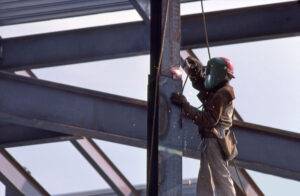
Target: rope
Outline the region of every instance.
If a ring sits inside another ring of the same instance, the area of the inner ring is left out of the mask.
[[[206,44],[209,59],[211,59],[211,55],[210,50],[208,36],[207,27],[205,14],[204,9],[203,0],[200,0],[201,2],[202,16],[203,20],[204,32]],[[187,75],[181,91],[181,93],[182,95],[184,90],[188,77],[190,76],[188,75]],[[180,123],[181,129],[182,127],[182,120],[183,116],[182,111],[182,106],[181,108]]]
[[[207,50],[209,59],[211,59],[211,56],[209,42],[207,28],[206,18],[204,8],[203,0],[199,0],[201,1],[201,7],[203,19],[204,33],[206,45]],[[186,84],[187,78],[188,80],[189,75],[187,75],[183,86],[182,89],[181,93],[182,95]]]
[[[200,0],[201,2],[202,15],[203,17],[202,16],[203,20],[204,31],[205,37],[206,45],[208,53],[209,59],[211,59],[211,56],[209,43],[208,36],[207,27],[205,14],[204,9],[203,0]]]

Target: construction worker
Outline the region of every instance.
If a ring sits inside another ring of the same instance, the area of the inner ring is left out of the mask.
[[[233,66],[228,59],[220,57],[221,58],[213,58],[208,61],[206,71],[203,71],[203,66],[196,58],[189,57],[185,60],[185,64],[189,64],[188,73],[192,82],[193,87],[199,91],[198,97],[202,103],[203,109],[200,110],[190,105],[185,96],[180,93],[173,93],[170,100],[176,105],[182,107],[185,116],[190,119],[199,126],[199,131],[202,138],[201,162],[197,185],[197,196],[232,196],[236,195],[233,182],[227,167],[228,163],[225,157],[221,146],[217,139],[224,138],[227,131],[231,128],[234,109],[233,101],[235,97],[233,87],[229,85],[229,81],[234,77]]]

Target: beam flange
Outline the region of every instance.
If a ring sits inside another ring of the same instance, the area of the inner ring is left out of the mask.
[[[22,126],[14,124],[2,122],[0,122],[0,131],[1,135],[0,140],[0,148],[16,147],[21,146],[49,143],[56,142],[68,141],[74,139],[79,138],[81,137],[77,137],[70,135],[57,132],[49,131],[41,129],[29,127]]]
[[[100,60],[118,58],[139,55],[148,54],[150,49],[149,40],[149,26],[142,22],[134,22],[129,23],[75,30],[22,37],[5,39],[3,41],[3,61],[1,69],[19,70],[23,69],[54,66],[67,64],[78,63]],[[297,1],[243,8],[207,13],[207,19],[209,39],[212,46],[245,42],[277,38],[283,37],[296,36],[300,34],[300,25],[298,19],[300,16],[300,7]],[[202,25],[202,14],[196,14],[182,17],[182,49],[203,47],[205,42]]]

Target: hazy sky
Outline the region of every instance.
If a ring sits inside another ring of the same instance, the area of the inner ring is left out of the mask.
[[[300,132],[300,88],[299,84],[300,62],[299,54],[300,44],[300,37],[289,38],[232,45],[212,48],[212,56],[225,56],[231,59],[235,65],[236,78],[233,82],[237,95],[236,102],[236,107],[246,121],[292,131]],[[24,166],[29,169],[33,176],[52,194],[107,188],[109,187],[68,141],[59,143],[38,145],[8,149],[11,154]],[[34,70],[38,77],[43,79],[82,87],[105,92],[146,100],[147,77],[149,69],[149,55],[87,63],[49,68]],[[0,27],[0,36],[5,37],[10,37],[84,27],[103,25],[111,23],[141,20],[135,11],[125,11],[113,14],[104,14],[86,17],[80,17],[76,19],[54,20],[48,22]],[[133,184],[146,184],[146,155],[145,150],[101,141],[96,141],[100,146]],[[251,171],[251,175],[266,195],[295,195],[300,192],[299,182],[284,179]],[[206,10],[211,10],[251,5],[259,3],[274,2],[272,1],[215,1],[206,2]],[[199,168],[199,161],[184,158],[183,173],[184,178],[196,178]],[[195,96],[196,92],[191,87],[189,82],[184,92],[193,105],[200,105]],[[191,3],[183,5],[182,14],[199,12],[200,8],[199,3]],[[207,61],[206,50],[194,50],[203,62]],[[132,159],[136,163],[132,167]],[[2,186],[0,193],[4,191]]]

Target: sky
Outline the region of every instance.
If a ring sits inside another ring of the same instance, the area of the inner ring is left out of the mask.
[[[225,56],[232,60],[235,66],[236,78],[232,83],[235,88],[237,98],[235,102],[236,108],[243,117],[245,121],[296,132],[300,132],[300,88],[299,84],[300,62],[299,54],[300,42],[300,36],[296,37],[231,45],[211,47],[212,56]],[[52,194],[57,194],[90,190],[95,190],[109,187],[106,183],[68,141],[56,143],[12,148],[7,150]],[[141,56],[54,67],[33,70],[36,75],[42,79],[86,88],[139,99],[146,100],[147,78],[149,71],[149,55]],[[0,27],[0,35],[5,38],[25,35],[110,24],[130,21],[141,20],[134,10],[114,13],[94,15],[61,20],[52,20],[48,22],[26,24]],[[146,154],[145,150],[97,140],[97,143],[133,184],[146,184]],[[252,171],[248,171],[266,195],[295,195],[300,192],[299,182],[285,179]],[[205,7],[207,11],[275,2],[282,1],[257,1],[218,0],[205,2]],[[183,158],[183,178],[196,178],[199,170],[199,161],[191,159]],[[200,104],[195,96],[196,92],[188,82],[184,93],[192,104],[196,106]],[[182,14],[195,13],[200,12],[200,6],[198,2],[182,5]],[[208,60],[206,49],[198,49],[194,51],[204,63]],[[4,194],[4,188],[0,186],[0,196]],[[135,162],[134,168],[132,164],[133,158]]]

